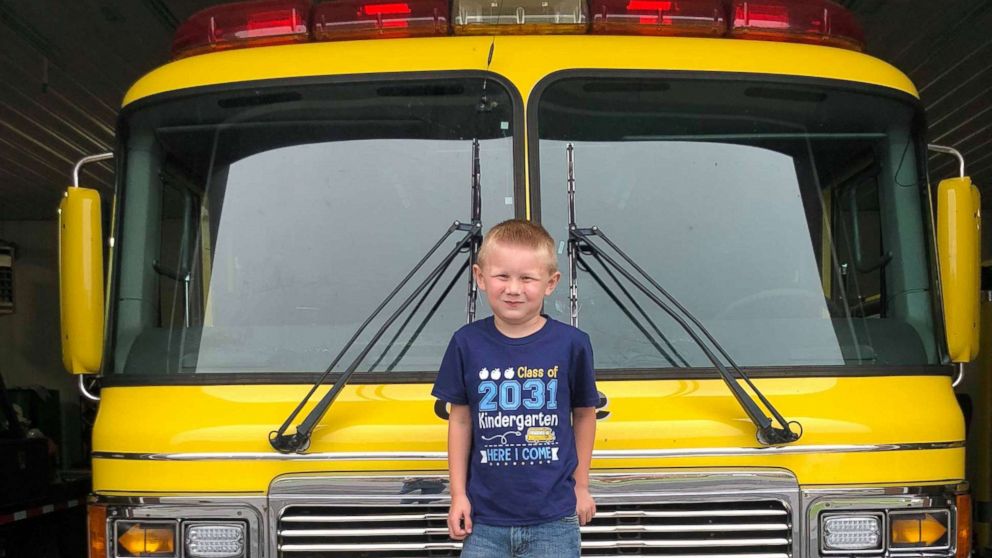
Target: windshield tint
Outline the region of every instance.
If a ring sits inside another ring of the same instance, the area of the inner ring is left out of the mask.
[[[482,189],[482,220],[485,227],[514,216],[513,104],[507,91],[491,79],[465,78],[232,89],[155,104],[130,113],[124,125],[127,139],[116,303],[113,370],[145,375],[244,372],[322,372],[360,325],[455,220],[470,221],[473,140],[479,139]],[[457,274],[467,255],[454,261],[397,336],[402,319],[374,348],[359,371],[435,371],[451,332],[466,322],[467,272]],[[338,365],[346,367],[397,304],[391,305]],[[455,233],[409,286],[419,283],[463,233]],[[479,301],[479,316],[486,316],[485,302]],[[438,303],[449,284],[452,292]]]
[[[697,317],[740,365],[769,367],[915,365],[938,363],[922,177],[919,172],[916,112],[911,105],[877,95],[818,85],[696,79],[623,78],[571,78],[554,82],[540,94],[538,109],[541,220],[562,239],[567,228],[566,147],[574,144],[577,226],[600,228]],[[579,326],[591,334],[599,369],[708,367],[712,365],[678,325],[621,278],[628,295],[588,253],[579,275]],[[568,288],[561,288],[548,307],[563,322],[569,319]],[[566,250],[560,245],[560,266],[568,270]]]

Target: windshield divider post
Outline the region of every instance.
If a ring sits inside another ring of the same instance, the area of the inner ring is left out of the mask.
[[[309,447],[311,432],[355,372],[360,364],[387,330],[436,276],[445,272],[460,251],[466,248],[481,226],[463,224],[456,221],[448,231],[461,230],[467,233],[442,260],[386,320],[362,351],[352,362],[296,429],[295,433],[291,435],[285,433],[291,420],[287,420],[279,431],[270,433],[269,440],[271,447],[282,453],[301,453]],[[389,299],[408,282],[409,274],[390,295]],[[307,399],[304,399],[294,412],[293,419]],[[318,382],[311,390],[308,397],[316,390],[320,383]]]
[[[574,233],[584,245],[599,253],[603,260],[615,269],[678,323],[690,336],[712,363],[742,408],[758,429],[757,436],[758,442],[767,445],[787,443],[797,440],[800,435],[792,431],[789,424],[731,358],[705,327],[676,299],[662,287],[596,226],[589,229],[576,229]],[[686,317],[696,326],[746,383],[776,420],[783,428],[775,428],[754,401],[740,385],[710,348],[684,319],[628,271],[591,241],[591,236],[599,236],[656,289],[662,294]]]
[[[404,345],[400,352],[389,365],[386,369],[386,372],[392,372],[396,366],[402,359],[415,342],[440,306],[447,297],[461,276],[470,265],[467,259],[459,269],[425,316],[414,332]]]
[[[600,287],[625,315],[631,322],[657,350],[661,355],[671,366],[675,367],[679,366],[676,362],[665,350],[652,335],[629,310],[624,303],[604,282],[597,272],[579,255],[577,259],[578,268],[590,275],[596,284]],[[600,263],[609,274],[616,279],[601,261]],[[625,290],[619,283],[618,284],[621,290]],[[640,309],[636,302],[632,302]]]
[[[568,220],[569,239],[567,247],[569,267],[569,288],[570,324],[574,327],[578,328],[578,311],[577,261],[578,251],[577,242],[570,233],[576,229],[575,214],[575,184],[574,161],[574,144],[570,143],[566,146],[567,169]]]
[[[286,431],[315,392],[324,382],[341,359],[352,346],[360,335],[371,322],[408,282],[414,275],[438,249],[448,237],[463,226],[459,221],[454,221],[423,257],[383,300],[358,328],[300,402],[283,423],[278,430],[270,433],[270,442],[277,451],[283,451],[276,447],[273,440],[285,438]]]
[[[476,137],[472,143],[471,186],[471,223],[477,231],[473,236],[469,249],[468,265],[470,269],[474,269],[477,259],[482,240],[481,213],[482,206],[481,185],[481,173],[480,142]],[[478,288],[473,271],[468,278],[467,324],[475,321],[477,308]]]

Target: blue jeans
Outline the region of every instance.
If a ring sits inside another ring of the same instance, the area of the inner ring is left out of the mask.
[[[473,523],[473,532],[465,539],[460,558],[578,558],[580,554],[580,534],[578,518],[574,515],[538,525],[515,527],[494,526],[477,523]]]

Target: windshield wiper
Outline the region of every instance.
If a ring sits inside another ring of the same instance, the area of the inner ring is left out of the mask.
[[[803,427],[796,421],[788,422],[773,406],[698,319],[629,256],[598,227],[580,228],[575,223],[575,200],[574,146],[569,143],[566,149],[567,165],[569,236],[568,244],[570,313],[573,327],[578,325],[578,298],[577,275],[579,263],[589,270],[588,264],[580,257],[585,253],[590,254],[615,279],[610,269],[618,273],[679,324],[713,365],[739,404],[757,429],[756,437],[759,443],[769,445],[790,443],[800,439]],[[741,386],[713,351],[717,351],[736,373],[747,384],[780,426],[776,427]],[[592,238],[599,238],[634,271],[630,271],[608,254]],[[609,294],[607,287],[597,276],[593,275],[594,280]],[[699,336],[696,329],[704,335],[709,345]],[[793,423],[800,429],[798,433],[791,429]],[[649,335],[646,329],[640,327],[642,334]],[[610,292],[612,300],[617,301],[617,297]],[[671,362],[666,352],[661,352]],[[696,327],[691,327],[686,318]],[[626,311],[629,318],[633,316]]]
[[[475,139],[472,144],[471,219],[469,223],[454,221],[439,239],[366,319],[354,333],[313,386],[279,428],[269,434],[270,445],[277,451],[284,453],[304,452],[309,446],[312,432],[356,370],[389,328],[422,292],[424,297],[414,310],[420,307],[426,297],[461,251],[469,251],[468,262],[461,267],[455,279],[471,264],[475,262],[482,237],[480,147],[479,141]],[[341,374],[322,398],[297,427],[293,434],[287,434],[288,429],[318,388],[323,384],[334,368],[369,325],[408,283],[451,235],[457,231],[466,233],[414,289],[400,305],[384,322],[361,352]],[[470,279],[467,308],[467,320],[474,321],[477,292],[474,282]],[[404,348],[402,355],[420,332],[455,283],[454,279]]]

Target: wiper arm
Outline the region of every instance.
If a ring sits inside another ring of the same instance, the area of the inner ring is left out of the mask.
[[[658,342],[626,305],[605,283],[599,275],[585,260],[580,253],[577,257],[578,269],[589,274],[599,286],[671,366],[676,367],[689,367],[688,362],[679,354],[677,350],[648,315],[630,292],[624,286],[608,266],[603,263],[600,254],[592,253],[593,257],[597,260],[619,289],[667,346],[667,350],[661,346]],[[674,357],[679,358],[677,363]]]
[[[474,261],[477,255],[477,249],[481,242],[481,211],[477,206],[481,201],[478,166],[479,156],[479,140],[473,140],[473,169],[472,223],[453,222],[441,237],[396,286],[358,328],[304,397],[278,429],[269,434],[270,445],[277,451],[284,453],[304,452],[309,446],[311,434],[317,423],[321,420],[356,370],[389,328],[410,305],[430,285],[432,289],[460,252],[467,249],[470,261]],[[359,354],[341,374],[326,393],[298,426],[294,434],[287,434],[288,429],[318,388],[322,385],[334,368],[369,325],[408,283],[449,237],[458,230],[466,233],[384,322]],[[469,298],[470,309],[474,310],[472,301],[473,289],[470,285]],[[428,318],[432,316],[440,301],[432,308]],[[442,297],[450,291],[450,285]],[[459,276],[467,265],[460,270]],[[469,316],[474,317],[474,311]]]
[[[590,252],[604,268],[611,268],[616,271],[679,324],[714,366],[739,404],[757,428],[757,441],[766,445],[790,443],[799,439],[802,433],[802,426],[794,420],[791,424],[780,414],[697,318],[618,246],[599,227],[579,228],[575,222],[574,199],[574,146],[570,143],[566,149],[568,172],[570,286],[569,292],[572,303],[573,324],[577,322],[578,314],[576,272],[581,252]],[[735,379],[709,346],[689,324],[685,317],[697,328],[737,374],[751,389],[781,427],[776,427]],[[599,237],[652,287],[654,292],[631,272],[606,253],[591,238]],[[794,422],[799,428],[799,433],[794,432],[791,427]],[[659,297],[659,292],[668,302]]]

